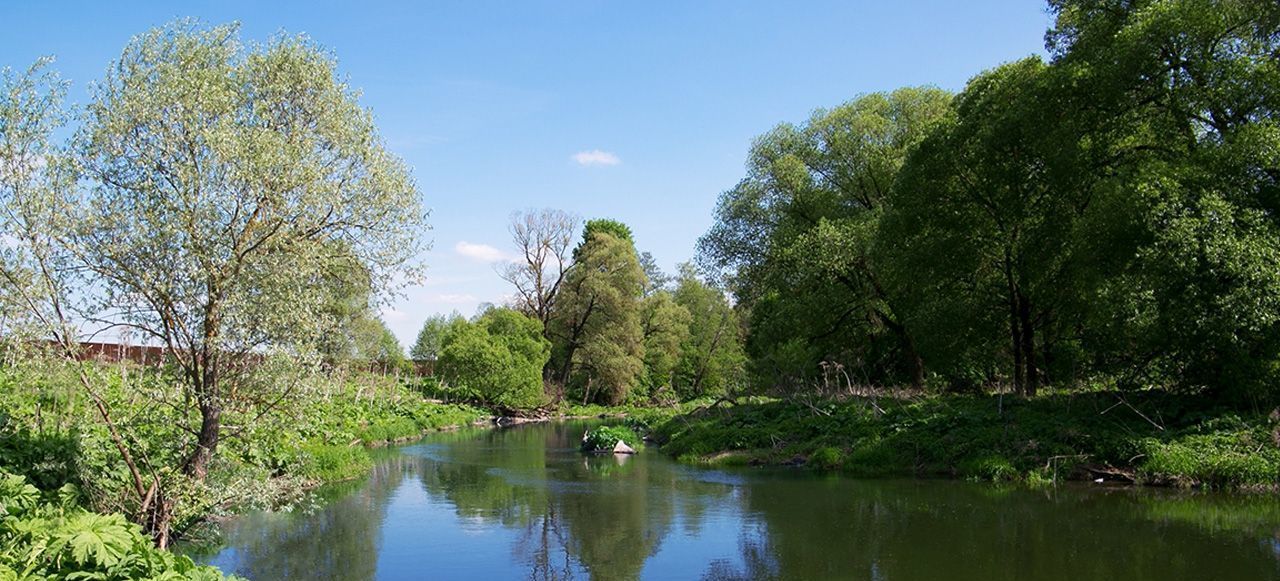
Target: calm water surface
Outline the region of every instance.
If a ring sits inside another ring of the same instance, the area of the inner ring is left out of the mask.
[[[584,457],[575,449],[587,424],[566,423],[438,434],[416,444],[385,451],[368,479],[327,490],[323,507],[305,514],[251,514],[224,525],[221,550],[201,560],[253,579],[678,579],[1057,580],[1280,580],[1280,501],[1275,496],[1253,497],[1071,487],[1045,492],[948,481],[855,480],[791,470],[762,469],[720,470],[679,465],[654,452],[631,457]]]

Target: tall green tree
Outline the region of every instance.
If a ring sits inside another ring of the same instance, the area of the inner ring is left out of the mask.
[[[1263,0],[1145,0],[1130,2],[1055,0],[1049,3],[1057,20],[1047,36],[1055,67],[1072,78],[1082,138],[1096,151],[1087,186],[1095,203],[1081,239],[1087,241],[1093,270],[1087,293],[1095,298],[1085,327],[1098,366],[1140,384],[1178,384],[1275,395],[1274,367],[1280,359],[1280,194],[1280,128],[1276,121],[1280,95],[1280,4]]]
[[[574,250],[575,263],[567,275],[556,302],[556,313],[553,319],[554,359],[560,382],[580,387],[585,402],[602,395],[610,403],[622,403],[639,380],[643,370],[644,336],[641,320],[641,298],[645,279],[628,228],[619,222],[608,220],[591,220],[585,226],[583,242]]]
[[[1078,291],[1072,280],[1072,246],[1075,223],[1089,200],[1072,178],[1076,173],[1074,135],[1058,138],[1070,110],[1061,106],[1052,71],[1036,57],[997,68],[972,80],[954,102],[954,113],[924,141],[902,170],[893,208],[881,223],[879,250],[907,321],[916,327],[930,330],[925,351],[940,370],[953,378],[973,379],[1000,367],[1018,390],[1032,396],[1042,382],[1064,316],[1062,305]]]
[[[354,259],[365,269],[376,292],[404,271],[417,251],[424,213],[407,166],[385,149],[369,113],[358,105],[355,91],[340,78],[333,57],[303,37],[282,35],[261,46],[240,43],[236,25],[208,27],[183,20],[134,38],[94,91],[79,136],[79,158],[90,186],[77,201],[79,227],[68,239],[76,255],[104,291],[98,311],[163,345],[176,363],[200,420],[184,471],[202,480],[217,449],[225,400],[258,350],[312,344],[326,329],[324,282]]]
[[[699,278],[691,265],[687,263],[681,266],[676,289],[673,294],[674,302],[689,313],[689,331],[680,345],[675,384],[677,394],[686,399],[709,395],[722,395],[736,392],[745,383],[746,355],[744,350],[740,315],[730,304],[724,292],[707,284]]]
[[[688,310],[676,302],[670,291],[662,290],[643,298],[640,306],[644,351],[644,385],[654,393],[659,390],[671,387],[674,379],[673,375],[681,355],[681,348],[690,333],[691,316]]]
[[[817,370],[821,361],[835,361],[862,370],[867,377],[885,381],[904,379],[918,385],[924,381],[924,365],[916,347],[917,339],[901,318],[885,288],[882,274],[871,253],[883,208],[891,204],[898,172],[909,151],[946,112],[950,94],[935,88],[907,88],[888,93],[870,94],[830,110],[817,110],[804,125],[783,124],[754,141],[748,160],[748,177],[720,197],[714,226],[699,242],[700,260],[705,268],[728,278],[739,303],[753,312],[751,347],[757,362],[787,360],[790,369],[757,369],[757,375],[770,384],[792,383]],[[784,345],[798,346],[804,353],[798,357],[779,357],[771,351]]]

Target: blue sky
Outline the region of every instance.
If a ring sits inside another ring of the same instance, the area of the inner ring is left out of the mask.
[[[692,257],[696,238],[710,227],[716,197],[743,177],[745,155],[753,137],[781,122],[801,122],[816,108],[833,106],[864,93],[926,83],[958,91],[972,75],[999,64],[1043,51],[1043,34],[1051,18],[1036,0],[779,2],[459,1],[425,3],[369,1],[358,2],[5,2],[0,8],[0,66],[25,67],[41,55],[54,55],[62,75],[73,81],[72,102],[84,103],[87,83],[99,77],[132,36],[173,19],[190,16],[210,23],[241,22],[245,40],[263,40],[276,32],[305,33],[335,53],[351,84],[363,90],[362,104],[372,109],[388,146],[412,166],[426,206],[431,208],[427,284],[411,288],[383,312],[385,320],[407,346],[428,314],[455,310],[470,315],[482,301],[498,302],[510,291],[494,272],[494,263],[511,251],[506,225],[513,210],[551,206],[586,217],[613,217],[632,226],[639,249],[650,251],[666,270]]]

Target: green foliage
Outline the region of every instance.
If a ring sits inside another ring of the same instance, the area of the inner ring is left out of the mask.
[[[676,303],[671,293],[666,291],[657,291],[642,299],[641,308],[641,323],[644,340],[644,383],[654,394],[664,388],[670,388],[673,382],[673,375],[682,352],[682,344],[687,341],[690,334],[691,315],[686,308]]]
[[[488,414],[469,406],[436,404],[389,378],[361,374],[347,379],[311,373],[292,364],[278,368],[269,363],[256,370],[251,386],[266,381],[291,394],[264,414],[247,402],[231,401],[223,417],[238,428],[237,438],[227,440],[204,482],[196,482],[174,469],[157,471],[166,497],[173,500],[174,529],[182,530],[211,514],[222,515],[244,510],[277,508],[298,501],[306,487],[334,480],[354,478],[367,473],[370,462],[366,447],[419,436],[426,431],[468,425]],[[72,369],[75,364],[32,358],[0,370],[0,414],[6,418],[0,442],[0,470],[32,474],[30,482],[48,495],[72,488],[84,491],[71,502],[100,513],[119,513],[130,519],[141,519],[124,463]],[[155,405],[155,401],[180,402],[182,391],[165,370],[125,366],[89,366],[90,377],[109,410],[134,420],[128,429],[134,452],[160,464],[178,465],[184,457],[185,439],[192,437],[185,419],[170,405]]]
[[[606,425],[587,430],[584,434],[581,448],[585,452],[612,452],[616,444],[621,441],[639,452],[643,447],[642,439],[629,427],[616,425]]]
[[[510,309],[490,309],[473,323],[460,322],[452,325],[443,340],[438,367],[439,372],[447,381],[469,389],[481,402],[512,410],[525,410],[537,408],[545,404],[542,380],[542,371],[550,356],[550,343],[542,336],[542,325],[537,320]]]
[[[560,381],[572,384],[582,391],[584,402],[599,397],[612,405],[625,401],[640,379],[644,368],[644,334],[641,322],[641,301],[645,280],[634,246],[629,239],[615,236],[612,227],[587,228],[588,237],[575,251],[575,262],[567,274],[555,304],[551,333],[554,341],[553,366],[558,372]]]
[[[808,465],[825,470],[833,470],[842,466],[845,460],[845,454],[840,449],[828,446],[817,449],[809,456],[807,461]]]
[[[364,447],[356,445],[338,444],[318,444],[307,444],[300,449],[294,473],[307,480],[317,482],[333,482],[361,477],[368,473],[372,466],[372,461]],[[376,436],[386,435],[380,433]],[[381,441],[385,438],[373,441]]]
[[[578,249],[582,248],[590,243],[596,234],[605,234],[634,245],[634,241],[632,232],[629,226],[617,220],[600,218],[587,221],[584,226],[582,239],[579,244]],[[578,260],[578,250],[575,250],[575,260]]]
[[[20,476],[0,472],[0,579],[96,580],[170,579],[213,580],[225,578],[213,567],[195,565],[191,559],[153,548],[150,538],[120,514],[95,514],[67,504],[64,493],[42,494]]]
[[[748,156],[748,177],[720,197],[714,227],[698,241],[702,265],[728,279],[739,304],[751,313],[747,348],[754,360],[754,374],[763,387],[800,387],[823,361],[837,362],[874,381],[920,381],[922,375],[911,332],[901,319],[884,285],[883,267],[871,258],[882,213],[893,205],[898,172],[909,152],[945,114],[951,96],[935,88],[909,88],[866,95],[830,110],[818,110],[801,126],[782,124],[756,139]],[[810,346],[805,353],[779,351],[798,341]]]
[[[675,371],[674,389],[682,399],[693,399],[709,395],[720,395],[737,392],[745,383],[746,355],[744,351],[740,314],[730,305],[724,292],[705,283],[696,276],[691,265],[682,265],[677,287],[673,294],[675,302],[689,313],[688,334],[681,343]]]
[[[443,343],[444,338],[452,320],[460,319],[462,317],[456,314],[450,317],[442,315],[433,315],[424,322],[409,353],[414,360],[429,361],[434,361],[438,359]]]
[[[687,461],[793,464],[799,459],[814,467],[865,476],[905,475],[961,477],[987,481],[1025,481],[1037,486],[1070,478],[1094,478],[1090,469],[1128,476],[1141,482],[1232,488],[1273,489],[1280,487],[1280,448],[1273,443],[1272,421],[1260,416],[1243,417],[1203,399],[1195,400],[1153,392],[1123,396],[1108,390],[1085,394],[1043,396],[1032,400],[983,396],[936,396],[914,401],[886,398],[805,405],[777,400],[760,400],[740,404],[723,413],[691,408],[681,415],[660,420],[652,432],[665,453]],[[1116,400],[1119,396],[1146,415],[1164,418],[1163,430]]]

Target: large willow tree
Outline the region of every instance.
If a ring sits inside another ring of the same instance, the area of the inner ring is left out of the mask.
[[[208,28],[181,21],[134,38],[94,90],[79,136],[79,156],[87,181],[71,246],[102,292],[99,318],[127,326],[166,347],[180,371],[200,421],[184,471],[201,480],[218,445],[223,409],[252,360],[267,349],[304,350],[331,322],[328,284],[342,273],[361,271],[374,290],[384,289],[419,251],[418,235],[424,217],[416,187],[405,164],[385,150],[370,113],[357,103],[357,94],[338,75],[334,58],[303,37],[282,35],[261,46],[241,44],[235,24]]]
[[[869,94],[830,110],[819,110],[803,125],[782,124],[755,140],[748,159],[746,179],[720,197],[714,226],[699,242],[700,259],[709,270],[729,275],[739,303],[752,311],[748,345],[758,377],[771,387],[805,382],[815,376],[822,361],[845,365],[861,379],[879,382],[907,380],[918,386],[924,382],[924,365],[916,346],[918,339],[904,323],[885,287],[882,269],[871,254],[879,221],[886,207],[891,205],[898,173],[910,150],[946,112],[951,95],[939,89],[924,87]]]

